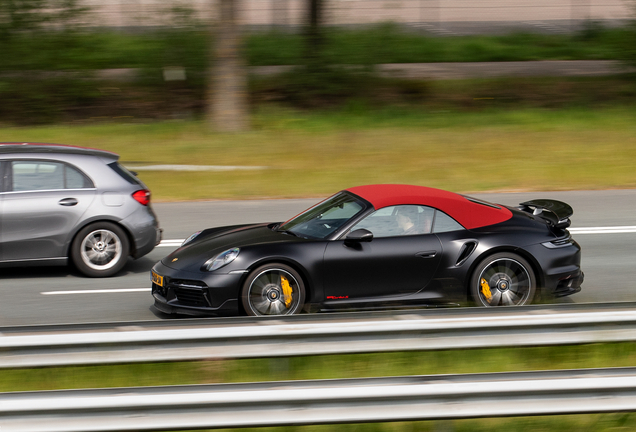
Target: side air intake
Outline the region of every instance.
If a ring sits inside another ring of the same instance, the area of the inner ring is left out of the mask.
[[[460,250],[460,251],[459,255],[457,259],[456,266],[459,266],[463,264],[469,257],[473,252],[477,246],[477,242],[475,241],[469,241],[464,244]]]

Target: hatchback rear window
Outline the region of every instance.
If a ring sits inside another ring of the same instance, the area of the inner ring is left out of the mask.
[[[113,162],[107,165],[112,169],[124,179],[131,184],[136,185],[142,185],[141,181],[133,174],[124,167],[117,162]]]

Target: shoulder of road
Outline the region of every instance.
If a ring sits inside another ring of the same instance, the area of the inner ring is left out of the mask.
[[[544,60],[536,61],[482,62],[411,63],[381,64],[374,65],[380,76],[394,78],[444,80],[482,78],[513,77],[536,77],[547,76],[566,77],[605,76],[626,73],[636,72],[636,68],[627,66],[622,62],[615,60]],[[142,69],[134,68],[113,68],[93,71],[95,79],[118,81],[134,81],[139,75]],[[79,76],[80,71],[8,71],[0,73],[0,78],[7,78],[18,77],[26,75],[39,79],[64,76]],[[249,73],[255,76],[270,76],[288,72],[297,66],[291,65],[273,65],[249,67]],[[165,67],[163,71],[164,81],[182,81],[188,79],[189,71],[183,67]],[[361,68],[360,66],[350,65],[351,69]],[[86,77],[86,71],[82,71],[81,77]]]
[[[524,77],[541,76],[602,76],[634,71],[633,67],[629,68],[619,61],[611,60],[546,60],[542,61],[483,62],[421,63],[380,64],[374,66],[381,76],[414,79],[457,79],[486,78],[512,76]],[[105,69],[97,72],[97,78],[121,80],[133,80],[139,71],[138,69]],[[258,76],[267,76],[280,74],[293,69],[294,65],[275,65],[273,66],[258,66],[249,68],[251,74]],[[187,80],[187,69],[171,67],[164,70],[164,79],[169,80]]]
[[[380,76],[411,79],[463,79],[478,78],[509,77],[570,76],[603,76],[635,71],[619,61],[611,60],[547,60],[543,61],[480,62],[414,63],[386,64],[379,64],[375,66]],[[251,68],[251,74],[262,76],[273,75],[289,71],[295,66],[260,66]]]

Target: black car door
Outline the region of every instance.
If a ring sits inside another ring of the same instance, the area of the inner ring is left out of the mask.
[[[351,231],[361,228],[369,229],[374,235],[373,241],[351,243],[343,239],[330,242],[325,250],[324,263],[324,284],[325,300],[370,299],[383,296],[403,296],[417,292],[425,288],[434,275],[441,259],[442,249],[440,241],[436,235],[430,233],[434,209],[416,205],[419,219],[416,223],[420,228],[415,230],[411,227],[401,232],[397,225],[398,209],[394,208],[403,206],[394,206],[377,211],[351,229]]]

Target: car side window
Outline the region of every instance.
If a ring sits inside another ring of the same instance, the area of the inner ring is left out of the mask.
[[[452,231],[463,230],[464,227],[449,216],[441,211],[437,210],[435,216],[432,233],[439,233]]]
[[[90,188],[94,187],[91,181],[85,175],[74,168],[63,163],[48,161],[12,161],[11,166],[12,176],[11,191],[27,191],[48,190],[67,189]]]
[[[431,228],[435,211],[434,209],[429,207],[416,205],[399,205],[383,208],[378,210],[366,217],[352,228],[351,231],[359,229],[366,229],[372,232],[375,238],[398,236],[427,234],[431,232]]]

